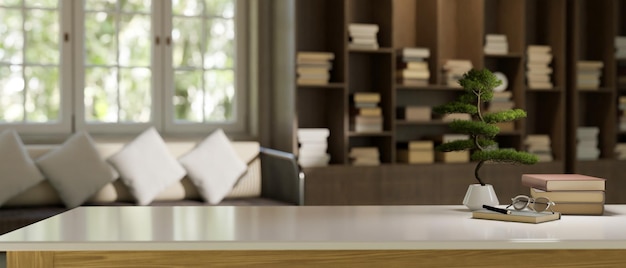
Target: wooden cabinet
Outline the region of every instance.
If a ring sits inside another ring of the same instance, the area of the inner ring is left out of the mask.
[[[378,187],[370,195],[377,197],[378,201],[364,200],[364,204],[380,202],[387,195],[411,195],[405,187],[429,187],[443,192],[450,185],[459,184],[464,190],[472,180],[461,179],[471,172],[472,163],[458,165],[442,163],[426,164],[402,164],[396,156],[398,144],[411,140],[427,139],[450,132],[446,123],[436,119],[424,122],[407,121],[399,116],[397,109],[407,106],[435,106],[455,99],[463,89],[447,86],[442,69],[448,59],[469,59],[475,68],[486,68],[506,75],[514,106],[527,111],[528,117],[516,122],[512,130],[502,131],[497,138],[499,146],[525,150],[525,139],[530,135],[542,134],[550,136],[553,161],[540,163],[538,167],[502,165],[485,166],[486,181],[498,188],[501,181],[508,181],[503,197],[529,191],[517,183],[523,171],[537,170],[543,173],[580,173],[611,178],[618,176],[617,168],[626,162],[616,160],[614,149],[617,142],[626,142],[626,132],[618,129],[617,98],[626,94],[626,86],[618,86],[619,65],[626,69],[626,60],[615,60],[614,43],[615,36],[626,35],[626,4],[616,0],[315,0],[299,0],[295,3],[296,17],[296,51],[326,51],[335,53],[329,84],[323,85],[295,85],[297,128],[322,127],[330,129],[328,152],[331,156],[330,167],[306,168],[313,178],[320,177],[331,189],[346,191],[353,188],[345,185],[353,184],[357,187]],[[351,96],[358,92],[380,92],[383,123],[382,132],[370,133],[356,132],[351,121]],[[427,59],[430,74],[428,86],[409,86],[396,82],[399,48],[422,47],[429,49],[431,55]],[[528,45],[550,46],[551,88],[533,89],[527,85]],[[597,126],[600,130],[599,141],[600,159],[582,163],[577,158],[576,129],[580,126]],[[352,23],[378,24],[377,41],[380,48],[371,50],[350,48],[348,27]],[[598,90],[582,90],[576,86],[576,61],[593,60],[604,62]],[[382,165],[377,167],[355,167],[350,165],[349,150],[356,146],[374,146],[378,148]],[[506,35],[509,53],[492,55],[484,52],[486,34]],[[622,182],[614,179],[615,193],[607,192],[607,202],[621,200],[617,191]],[[421,203],[431,200],[446,203],[459,200],[429,198],[415,197]],[[431,182],[407,183],[421,176],[430,176]],[[329,190],[318,185],[306,191],[323,191]],[[412,203],[407,200],[393,200],[386,203]],[[357,178],[345,178],[349,174]],[[351,203],[345,200],[338,203]]]

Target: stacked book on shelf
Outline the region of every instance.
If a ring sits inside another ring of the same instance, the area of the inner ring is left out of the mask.
[[[493,92],[493,97],[488,106],[488,112],[499,112],[507,110],[514,108],[514,103],[512,99],[512,92],[510,91],[501,91],[497,92]]]
[[[298,163],[301,167],[306,167],[327,166],[330,160],[330,156],[327,152],[327,140],[330,134],[329,128],[299,128],[297,131],[297,136],[299,144]]]
[[[369,166],[374,165],[380,165],[380,158],[379,149],[376,147],[370,147],[365,146],[365,147],[350,147],[349,157],[352,165],[358,166],[369,165]]]
[[[626,160],[626,143],[617,143],[615,147],[615,149],[616,159],[621,160]]]
[[[429,106],[407,106],[403,107],[397,107],[397,115],[398,119],[403,119],[407,121],[421,122],[428,121],[432,120],[432,108]]]
[[[619,125],[619,130],[622,131],[626,131],[626,96],[619,96],[617,106]]]
[[[466,113],[450,113],[448,114],[440,115],[436,115],[444,122],[451,122],[455,120],[471,120],[471,115]]]
[[[577,130],[577,160],[597,160],[600,155],[600,151],[598,147],[599,143],[598,141],[599,129],[598,127],[579,127]]]
[[[462,77],[462,76],[473,68],[473,64],[470,60],[458,59],[449,59],[444,63],[443,68],[443,72],[444,82],[447,86],[454,87],[462,87],[458,82]]]
[[[434,163],[434,142],[430,140],[413,140],[407,142],[399,143],[397,150],[397,158],[398,162],[405,163],[413,164],[424,163]]]
[[[379,30],[379,26],[376,24],[351,23],[348,27],[349,35],[349,43],[348,47],[352,49],[370,49],[374,50],[379,48],[379,46],[377,38],[377,34]]]
[[[352,94],[352,108],[353,112],[352,119],[355,132],[361,133],[378,132],[383,132],[383,116],[379,106],[381,99],[380,93],[376,92],[357,92]]]
[[[398,50],[397,69],[397,83],[409,86],[427,86],[430,78],[430,73],[427,59],[430,57],[430,51],[428,48],[418,47],[406,47]]]
[[[530,188],[530,196],[534,198],[545,197],[556,204],[551,208],[556,212],[563,214],[586,215],[602,215],[604,211],[605,197],[605,179],[601,178],[577,174],[523,174],[521,180],[522,185]]]
[[[436,161],[446,163],[465,163],[470,161],[470,155],[469,151],[463,151],[441,152],[437,151],[435,154]],[[437,137],[437,142],[443,143],[450,142],[458,140],[465,140],[469,139],[469,135],[459,134],[444,134]]]
[[[527,135],[524,141],[524,145],[526,146],[526,151],[535,155],[538,157],[539,162],[548,162],[553,161],[553,157],[551,149],[551,140],[549,135],[545,134],[531,134]]]
[[[303,52],[297,52],[296,62],[297,66],[296,70],[297,74],[297,85],[324,85],[329,83],[330,79],[330,71],[332,68],[332,60],[334,60],[334,53],[330,52]]]
[[[546,45],[529,45],[526,51],[527,55],[526,72],[526,78],[528,89],[549,89],[553,88],[553,84],[551,80],[551,75],[553,70],[550,66],[553,56],[551,52],[551,47]]]
[[[577,61],[577,88],[582,89],[599,89],[600,85],[600,79],[604,65],[602,61]]]
[[[485,54],[490,55],[496,55],[507,54],[509,51],[508,45],[507,36],[502,34],[487,34],[485,39],[484,52]]]
[[[614,44],[615,42],[615,58],[618,59],[626,59],[626,36],[616,36],[615,39]]]

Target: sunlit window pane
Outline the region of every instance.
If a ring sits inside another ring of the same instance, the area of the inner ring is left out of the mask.
[[[94,11],[112,11],[116,10],[117,4],[117,0],[84,0],[83,3],[85,10]]]
[[[202,4],[204,13],[198,14],[187,10],[187,6],[196,4],[196,1],[175,1],[174,9],[185,17],[174,17],[172,35],[174,41],[173,64],[176,69],[175,76],[175,92],[174,96],[175,116],[177,120],[205,123],[226,122],[234,119],[235,81],[234,77],[235,61],[235,47],[234,0],[204,0]],[[203,72],[200,77],[196,76],[197,71]]]
[[[18,7],[22,5],[22,0],[3,0],[0,4],[1,5],[7,7]]]
[[[0,50],[0,62],[6,62],[8,63],[19,64],[23,62],[22,50],[24,46],[24,37],[22,28],[23,20],[22,14],[20,9],[0,9],[0,18],[2,18],[2,24],[0,27]]]
[[[60,51],[59,38],[58,12],[47,10],[31,10],[27,13],[24,27],[26,34],[27,45],[25,48],[26,58],[26,62],[30,63],[49,64],[59,64],[59,53],[48,53],[52,51]]]
[[[172,0],[172,9],[173,15],[180,16],[197,16],[202,14],[204,7],[202,3],[203,0]]]
[[[234,22],[231,20],[217,19],[207,20],[207,28],[209,32],[207,38],[205,60],[204,62],[205,68],[233,68],[234,66],[235,47],[234,40]]]
[[[85,73],[85,85],[84,94],[85,116],[87,122],[118,122],[118,94],[117,90],[118,86],[117,72],[117,68],[86,68]]]
[[[146,15],[123,15],[120,22],[119,37],[120,46],[119,49],[119,61],[121,66],[143,66],[148,67],[150,64],[150,39],[150,17]]]
[[[235,10],[235,5],[233,0],[205,0],[206,9],[207,11],[207,15],[212,16],[227,18],[234,18]]]
[[[85,47],[86,65],[98,65],[117,64],[117,42],[115,22],[115,15],[103,12],[96,13],[87,13],[85,20],[85,40],[84,38]]]
[[[23,121],[24,117],[24,82],[22,74],[22,68],[17,66],[10,67],[5,65],[0,65],[0,91],[0,122],[16,122]]]
[[[149,13],[151,10],[151,0],[126,0],[124,1],[120,1],[120,8],[123,12],[142,13]]]
[[[26,104],[25,102],[26,117],[27,121],[34,122],[50,122],[58,120],[60,105],[59,71],[57,67],[26,67],[24,71],[26,80]]]
[[[175,67],[181,67],[185,66],[192,67],[199,67],[203,66],[202,61],[203,54],[202,43],[202,39],[203,35],[201,31],[202,27],[202,20],[198,18],[182,18],[178,17],[172,19],[173,21],[172,37],[174,42],[173,51],[173,63]]]
[[[203,121],[203,91],[202,87],[203,73],[202,71],[177,71],[175,74],[175,93],[174,98],[175,118],[180,121],[201,122]]]
[[[59,0],[25,0],[24,3],[26,7],[45,8],[56,8],[58,4]],[[21,2],[19,1],[14,1],[17,2]],[[7,0],[3,0],[3,2],[5,1]],[[11,1],[10,1],[8,2],[13,2]]]
[[[120,68],[120,75],[119,89],[120,93],[120,121],[125,122],[147,122],[150,120],[151,98],[151,85],[150,81],[151,77],[151,72],[149,68]]]
[[[232,118],[233,103],[235,94],[234,81],[234,72],[231,70],[219,70],[215,71],[206,71],[205,78],[206,81],[205,86],[205,121],[224,121],[231,120]]]
[[[103,11],[88,12],[85,16],[85,67],[98,66],[102,68],[87,68],[85,83],[85,116],[87,121],[93,123],[99,122],[110,123],[142,123],[151,121],[152,93],[152,84],[151,57],[152,41],[151,17],[150,13],[152,0],[121,0],[119,1],[98,1],[85,8]]]

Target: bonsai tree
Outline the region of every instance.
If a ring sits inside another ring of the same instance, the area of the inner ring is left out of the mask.
[[[448,126],[455,132],[469,135],[469,140],[459,140],[443,143],[436,147],[437,151],[446,152],[467,150],[471,152],[471,161],[477,161],[474,173],[475,178],[481,185],[485,185],[479,174],[481,167],[487,162],[494,162],[533,164],[538,161],[537,157],[531,153],[518,151],[514,149],[498,149],[495,139],[500,130],[495,124],[497,123],[517,120],[526,117],[526,112],[521,109],[513,109],[490,113],[483,112],[484,104],[492,100],[493,96],[493,89],[503,83],[493,73],[486,69],[478,70],[473,69],[463,75],[459,82],[465,92],[455,101],[432,108],[434,112],[439,114],[462,113],[471,114],[472,120],[454,120]]]

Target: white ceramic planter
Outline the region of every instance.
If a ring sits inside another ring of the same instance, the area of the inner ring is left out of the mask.
[[[492,185],[488,184],[484,185],[478,184],[473,184],[469,186],[463,201],[463,205],[467,206],[471,210],[475,210],[482,209],[482,205],[488,205],[495,206],[499,205],[499,202]]]

